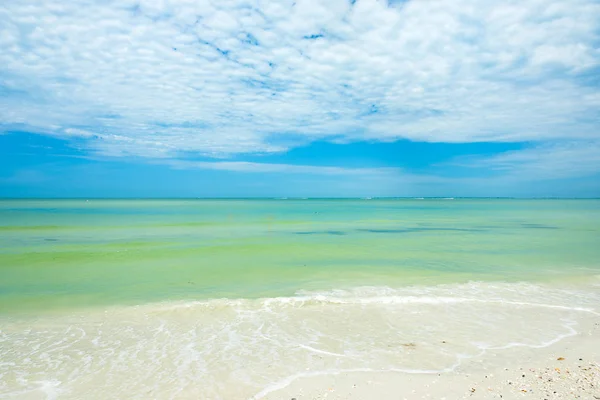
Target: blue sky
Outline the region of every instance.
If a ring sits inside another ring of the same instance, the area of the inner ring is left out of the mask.
[[[189,0],[94,1],[22,0],[0,6],[0,184],[0,197],[65,197],[428,196],[541,196],[600,197],[600,3],[595,0],[528,0],[493,2],[478,0],[329,1]]]

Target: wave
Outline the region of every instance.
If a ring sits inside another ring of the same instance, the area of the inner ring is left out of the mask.
[[[284,296],[253,299],[235,298],[220,298],[204,300],[180,301],[168,301],[135,307],[159,310],[200,307],[244,307],[251,306],[268,308],[275,305],[295,307],[322,304],[383,304],[428,304],[485,303],[501,305],[525,306],[578,311],[596,314],[595,308],[600,302],[600,293],[590,290],[599,284],[591,282],[585,291],[578,288],[565,289],[548,287],[527,283],[501,283],[471,282],[466,284],[453,284],[429,286],[415,286],[400,288],[394,288],[383,286],[365,286],[346,289],[316,290],[299,290],[292,296]],[[578,306],[572,304],[584,304]]]
[[[292,296],[251,299],[212,299],[201,301],[166,302],[85,312],[27,320],[3,319],[0,334],[0,377],[10,371],[23,379],[8,381],[0,389],[0,397],[25,393],[58,393],[63,397],[100,397],[109,391],[124,399],[133,397],[142,390],[154,390],[158,397],[241,398],[260,399],[304,377],[362,371],[385,371],[421,374],[449,372],[486,359],[486,354],[548,347],[585,330],[588,323],[599,316],[600,295],[597,288],[560,288],[521,283],[494,283],[472,282],[467,284],[396,288],[384,287],[363,287],[315,291],[298,291]]]

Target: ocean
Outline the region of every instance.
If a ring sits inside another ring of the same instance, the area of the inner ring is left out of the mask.
[[[68,199],[62,200],[0,200],[0,399],[151,398],[260,399],[300,377],[349,371],[401,371],[409,373],[445,373],[499,363],[497,354],[534,351],[583,331],[590,316],[600,316],[600,200],[436,199],[252,199],[124,200]]]

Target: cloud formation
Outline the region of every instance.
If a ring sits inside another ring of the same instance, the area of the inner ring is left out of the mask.
[[[217,161],[215,162],[205,161],[168,160],[166,164],[178,169],[205,169],[227,171],[255,173],[273,173],[326,175],[366,176],[370,178],[383,177],[393,177],[402,173],[402,169],[389,167],[375,168],[353,168],[330,166],[299,165],[272,163],[263,163],[239,161]]]
[[[407,139],[432,142],[598,140],[600,93],[597,76],[600,70],[600,4],[594,0],[509,0],[501,2],[474,0],[441,1],[313,0],[147,0],[99,1],[22,0],[3,3],[0,9],[0,130],[22,130],[83,138],[91,149],[103,155],[172,158],[187,152],[211,157],[225,157],[238,154],[283,152],[293,146],[321,139],[336,141]]]
[[[564,179],[594,175],[600,174],[600,142],[595,141],[587,142],[564,142],[545,144],[525,150],[507,152],[484,158],[476,158],[456,160],[455,165],[500,173],[506,178],[525,180],[541,180]]]

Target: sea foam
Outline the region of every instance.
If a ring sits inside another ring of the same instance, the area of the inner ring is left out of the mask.
[[[302,377],[353,371],[393,371],[407,373],[439,373],[469,368],[471,361],[485,362],[487,353],[547,347],[579,332],[589,318],[597,318],[600,293],[593,287],[568,289],[521,283],[508,284],[471,282],[467,284],[396,288],[384,287],[361,287],[315,291],[299,291],[294,296],[252,299],[217,299],[181,302],[165,302],[136,306],[72,312],[36,320],[34,325],[26,318],[3,318],[0,333],[0,396],[17,398],[24,393],[66,398],[99,397],[127,398],[146,392],[150,397],[259,398]]]

